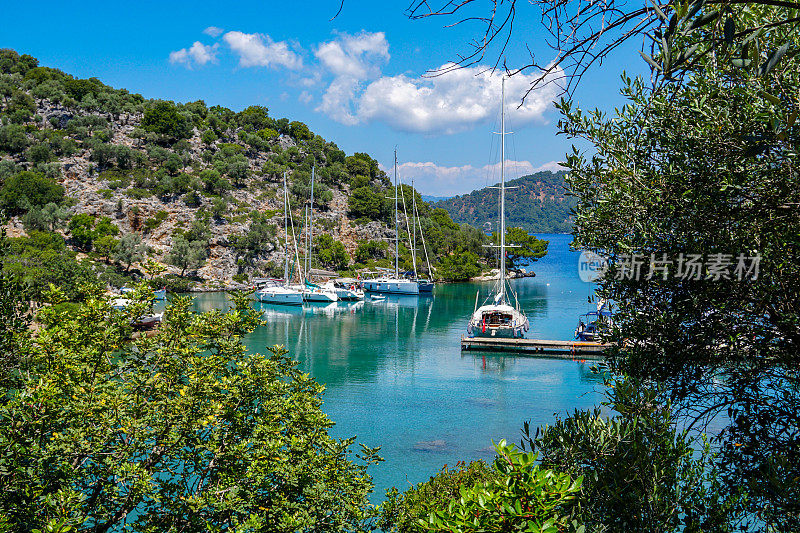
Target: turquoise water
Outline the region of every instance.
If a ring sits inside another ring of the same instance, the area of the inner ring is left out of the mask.
[[[245,341],[251,350],[264,352],[267,345],[284,344],[303,369],[326,386],[323,409],[336,424],[331,433],[339,437],[357,436],[357,440],[369,446],[380,446],[385,461],[371,470],[376,486],[375,501],[382,499],[385,489],[395,485],[402,490],[429,477],[445,464],[493,457],[492,441],[504,438],[518,443],[523,421],[530,420],[533,427],[551,422],[554,415],[597,404],[602,388],[593,377],[588,363],[503,354],[468,352],[462,355],[459,342],[474,306],[476,290],[485,298],[491,287],[490,282],[437,285],[433,297],[389,296],[383,301],[335,304],[296,308],[254,303],[255,307],[263,310],[267,325],[256,330]],[[569,235],[543,235],[551,243],[548,255],[532,266],[537,276],[512,282],[531,321],[530,338],[572,339],[578,315],[585,312],[594,286],[580,281],[577,268],[578,254],[569,250]],[[197,296],[194,308],[199,311],[223,307],[226,295],[216,293]]]

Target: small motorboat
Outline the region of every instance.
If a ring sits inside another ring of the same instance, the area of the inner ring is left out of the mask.
[[[597,310],[589,312],[580,316],[575,332],[575,339],[583,341],[592,342],[598,340],[599,334],[598,330],[602,327],[607,327],[611,325],[612,319],[612,313],[606,300],[600,300],[597,305]]]

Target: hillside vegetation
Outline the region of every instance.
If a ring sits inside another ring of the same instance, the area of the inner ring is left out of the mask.
[[[79,79],[56,69],[40,66],[34,57],[0,49],[0,206],[5,214],[11,249],[5,251],[4,268],[20,275],[40,293],[50,284],[74,286],[73,281],[98,277],[112,287],[122,285],[148,261],[166,272],[161,281],[188,288],[188,281],[211,288],[245,282],[254,275],[279,274],[286,252],[294,258],[293,235],[300,239],[304,209],[310,196],[312,167],[316,167],[314,266],[344,271],[390,264],[390,246],[394,236],[390,182],[375,160],[366,153],[345,154],[336,144],[313,133],[305,123],[272,117],[265,106],[250,106],[238,112],[201,101],[185,103],[145,99],[140,95],[107,86],[95,78]],[[455,223],[444,209],[430,207],[412,188],[402,188],[409,208],[414,194],[434,269],[445,259],[448,266],[438,277],[445,279],[454,262],[479,273],[485,235],[473,228]],[[286,173],[295,224],[287,228],[283,216],[283,178]],[[412,267],[408,241],[401,249],[403,268]],[[406,228],[401,226],[401,239],[406,239]]]
[[[567,195],[565,184],[566,171],[557,172],[543,171],[506,182],[508,187],[517,187],[507,191],[506,200],[507,227],[520,227],[531,233],[568,233],[572,231],[571,211],[576,205],[576,201]],[[488,223],[492,223],[492,229],[496,230],[499,217],[497,189],[487,187],[473,192],[433,203],[435,207],[444,208],[456,222],[469,224],[480,229],[488,228]]]

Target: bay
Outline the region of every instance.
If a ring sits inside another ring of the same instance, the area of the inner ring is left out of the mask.
[[[490,460],[494,457],[492,442],[503,438],[518,443],[523,422],[529,420],[532,427],[554,422],[554,417],[596,405],[602,398],[602,386],[590,371],[591,363],[496,353],[460,352],[460,341],[479,292],[481,302],[492,288],[491,282],[479,283],[439,284],[432,296],[387,296],[386,300],[313,305],[299,308],[252,303],[263,311],[266,322],[244,340],[251,351],[264,352],[269,345],[284,344],[303,369],[326,386],[323,409],[336,424],[330,432],[340,438],[356,435],[358,441],[370,446],[380,446],[384,462],[371,469],[376,488],[373,500],[380,502],[386,489],[396,485],[401,491],[435,474],[443,465],[478,459]],[[570,235],[538,235],[551,242],[547,256],[531,265],[537,277],[515,280],[511,283],[532,323],[528,338],[572,339],[578,315],[586,312],[594,286],[578,279],[578,253],[569,249]],[[197,311],[227,307],[225,294],[211,293],[195,296],[194,307]]]

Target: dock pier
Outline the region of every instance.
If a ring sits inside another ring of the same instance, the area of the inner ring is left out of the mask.
[[[472,338],[461,336],[461,351],[497,351],[528,354],[532,355],[541,354],[542,356],[569,359],[603,359],[602,352],[612,345],[603,343],[580,341],[566,341],[531,339],[496,338],[478,337]]]

